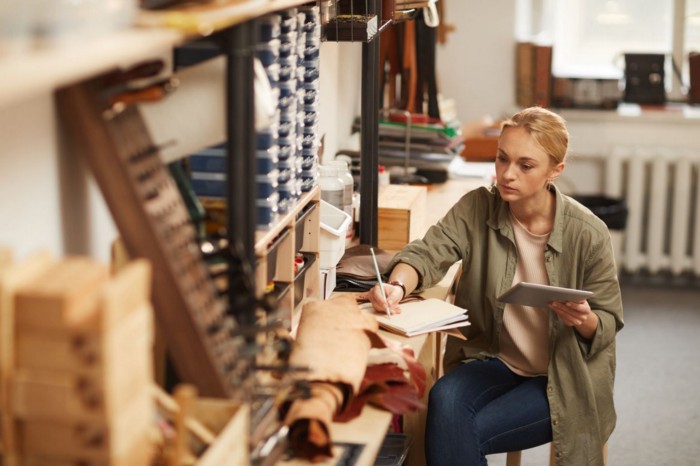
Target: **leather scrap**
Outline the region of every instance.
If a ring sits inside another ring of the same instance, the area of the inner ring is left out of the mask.
[[[290,401],[283,406],[284,423],[290,427],[289,441],[294,455],[315,462],[324,461],[332,455],[330,432],[330,422],[346,422],[360,415],[363,408],[368,403],[396,414],[402,414],[424,408],[420,400],[425,389],[426,379],[425,369],[416,359],[411,349],[395,341],[384,338],[378,334],[378,324],[372,315],[361,310],[351,295],[324,301],[313,301],[304,306],[297,333],[297,338],[290,357],[290,364],[310,368],[309,372],[302,376],[310,385],[307,395]]]

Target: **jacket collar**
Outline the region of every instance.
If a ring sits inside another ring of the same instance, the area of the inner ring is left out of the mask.
[[[487,225],[494,230],[498,230],[506,237],[515,243],[513,229],[510,219],[508,203],[501,198],[497,188],[494,186],[490,187],[491,193],[494,197],[494,203],[489,217],[487,220]],[[558,252],[562,251],[564,220],[564,213],[566,200],[565,197],[557,187],[552,184],[549,188],[555,195],[556,207],[553,228],[548,239],[548,246]]]

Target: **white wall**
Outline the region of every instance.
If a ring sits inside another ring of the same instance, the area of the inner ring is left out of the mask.
[[[463,123],[489,115],[495,118],[512,108],[515,102],[514,77],[515,59],[514,50],[515,12],[516,0],[479,1],[475,0],[439,0],[444,5],[446,22],[455,26],[454,32],[450,33],[446,45],[438,46],[437,55],[437,66],[439,89],[445,98],[455,99],[458,117]]]

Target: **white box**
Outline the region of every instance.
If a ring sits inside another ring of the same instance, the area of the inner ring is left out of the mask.
[[[329,269],[335,267],[344,254],[346,233],[352,219],[350,215],[329,203],[322,200],[320,202],[320,223],[321,229],[319,243],[320,269]]]

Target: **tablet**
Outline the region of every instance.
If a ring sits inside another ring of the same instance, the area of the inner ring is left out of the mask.
[[[527,306],[547,308],[550,301],[564,302],[569,301],[578,302],[593,296],[593,292],[568,288],[558,287],[524,282],[520,282],[498,297],[498,301],[502,302],[522,305]]]

